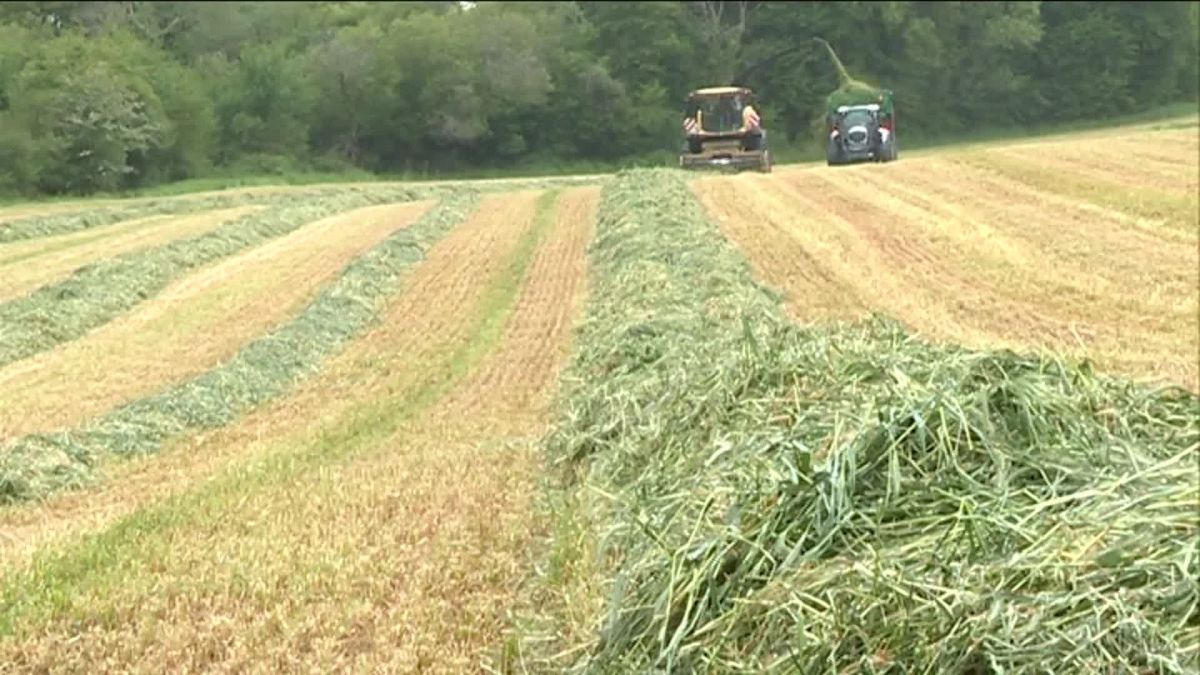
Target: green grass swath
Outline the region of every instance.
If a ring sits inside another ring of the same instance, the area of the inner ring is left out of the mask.
[[[338,192],[339,188],[327,187],[280,195],[276,194],[247,194],[217,195],[204,197],[149,200],[100,208],[81,205],[74,211],[38,216],[30,216],[0,224],[0,244],[76,232],[119,222],[152,216],[163,215],[195,213],[250,204],[279,204],[289,201],[332,196]]]
[[[595,559],[576,568],[596,569],[606,596],[583,642],[563,643],[553,615],[531,618],[519,658],[549,672],[923,672],[1196,672],[1200,653],[1200,527],[1197,522],[1200,400],[1183,390],[1153,391],[1093,373],[1086,363],[931,346],[884,317],[853,325],[802,327],[785,322],[778,301],[753,282],[747,266],[700,209],[677,171],[623,173],[604,190],[593,257],[592,297],[556,430],[547,438],[547,454],[580,504],[595,504],[572,515],[598,539]],[[556,557],[570,557],[573,542],[550,542]],[[571,596],[544,605],[570,608]]]
[[[351,263],[300,315],[274,332],[253,341],[222,366],[158,394],[131,403],[82,428],[68,432],[25,436],[0,451],[0,503],[29,500],[93,480],[96,462],[107,453],[127,455],[156,452],[166,440],[190,431],[220,427],[244,412],[287,391],[297,379],[316,370],[326,357],[377,318],[378,302],[398,288],[401,273],[422,259],[429,247],[474,209],[478,196],[474,191],[460,190],[450,195],[413,225],[399,231]]]
[[[443,192],[428,188],[379,190],[359,193],[348,191],[332,196],[282,202],[263,212],[246,215],[204,234],[111,258],[80,268],[70,278],[44,286],[25,296],[0,304],[0,367],[77,338],[151,297],[185,272],[293,231],[310,222],[360,206],[433,197]]]

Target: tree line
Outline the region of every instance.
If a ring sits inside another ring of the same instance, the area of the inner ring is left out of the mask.
[[[894,90],[900,131],[957,134],[975,129],[1104,118],[1198,97],[1200,2],[406,2],[85,2],[6,2],[0,5],[0,193],[85,193],[142,187],[211,173],[362,169],[379,172],[518,166],[571,161],[614,162],[678,151],[683,100],[693,87],[735,83],[754,87],[767,129],[794,143],[814,143],[825,96],[839,84],[829,56],[812,38],[828,40],[855,78]]]

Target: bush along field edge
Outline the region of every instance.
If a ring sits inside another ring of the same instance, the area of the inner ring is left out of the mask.
[[[23,436],[0,450],[0,505],[45,497],[59,490],[82,485],[95,480],[99,461],[103,456],[155,453],[170,439],[188,432],[221,427],[253,407],[284,394],[301,378],[313,372],[345,342],[377,320],[381,301],[400,287],[402,273],[422,260],[430,247],[478,207],[479,192],[458,188],[445,196],[415,223],[398,231],[351,262],[299,315],[275,331],[252,341],[221,366],[161,392],[127,404],[94,421],[70,431]],[[305,204],[296,208],[309,215],[313,209],[351,209],[341,200],[323,205]],[[370,201],[383,202],[401,195],[379,192]]]
[[[1200,659],[1200,527],[1196,518],[1200,399],[1183,389],[1156,390],[1094,373],[1087,362],[936,346],[915,338],[884,316],[853,324],[798,326],[785,320],[779,298],[753,281],[748,265],[708,219],[676,169],[624,171],[605,186],[591,256],[591,297],[572,363],[564,375],[558,424],[543,441],[548,472],[539,518],[547,534],[497,670],[511,672],[1021,672],[1052,663],[1074,672],[1194,672]]]

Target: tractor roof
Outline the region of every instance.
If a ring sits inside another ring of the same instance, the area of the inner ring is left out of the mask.
[[[716,96],[738,94],[751,94],[752,92],[749,88],[741,87],[726,86],[724,87],[714,87],[698,89],[691,92],[690,96]]]
[[[842,105],[837,108],[837,113],[843,113],[854,110],[866,110],[874,112],[880,110],[880,105],[873,103],[869,104],[851,105]]]

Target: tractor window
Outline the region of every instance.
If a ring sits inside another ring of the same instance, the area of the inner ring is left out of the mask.
[[[742,110],[736,107],[732,97],[715,98],[703,99],[697,102],[699,108],[703,114],[703,127],[706,132],[721,132],[734,131],[742,127]]]
[[[866,110],[853,110],[845,113],[843,124],[844,127],[849,127],[861,125],[869,126],[873,119],[871,112]]]

